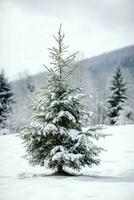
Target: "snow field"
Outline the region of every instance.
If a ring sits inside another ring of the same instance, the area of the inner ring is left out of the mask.
[[[91,199],[96,200],[134,200],[134,131],[134,125],[127,125],[123,126],[113,126],[107,128],[103,130],[105,134],[113,134],[97,142],[97,143],[108,151],[101,152],[100,158],[102,161],[99,166],[94,166],[90,169],[88,168],[84,168],[83,171],[84,174],[88,174],[88,176],[65,177],[53,176],[44,176],[45,170],[41,167],[32,167],[28,165],[27,161],[21,158],[24,153],[24,148],[22,147],[21,140],[13,134],[0,136],[0,200],[68,200],[87,200]]]

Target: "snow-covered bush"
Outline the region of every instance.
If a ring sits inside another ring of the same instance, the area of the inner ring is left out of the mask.
[[[6,135],[10,134],[10,133],[9,129],[4,128],[0,130],[0,135]]]
[[[116,123],[117,125],[132,124],[134,120],[134,115],[132,109],[129,104],[125,104],[127,105],[124,105],[123,109],[121,110],[118,118]]]

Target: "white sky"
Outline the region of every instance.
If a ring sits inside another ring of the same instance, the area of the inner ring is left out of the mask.
[[[52,35],[57,33],[60,23],[63,23],[63,31],[66,35],[65,41],[70,47],[70,51],[80,51],[79,59],[89,57],[122,47],[134,44],[134,0],[62,0],[0,0],[0,69],[4,68],[9,78],[16,78],[18,74],[24,71],[34,74],[44,70],[42,66],[43,63],[48,65],[48,48],[53,46],[55,43]]]

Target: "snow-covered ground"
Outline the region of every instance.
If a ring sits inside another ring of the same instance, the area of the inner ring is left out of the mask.
[[[83,172],[89,176],[67,177],[60,177],[56,176],[49,177],[43,177],[44,169],[39,167],[32,167],[28,165],[27,161],[21,158],[24,152],[20,139],[14,135],[6,135],[0,136],[0,200],[75,200],[120,200],[134,200],[134,130],[134,125],[127,125],[123,126],[119,126],[109,127],[102,132],[114,135],[105,138],[98,142],[98,144],[103,146],[107,151],[102,153],[100,157],[102,160],[100,166],[94,166],[90,169],[84,169]]]

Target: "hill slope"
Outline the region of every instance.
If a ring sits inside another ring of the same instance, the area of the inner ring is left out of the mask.
[[[125,79],[128,83],[129,102],[130,104],[131,110],[134,110],[133,102],[134,98],[134,46],[130,46],[104,54],[91,58],[83,60],[78,63],[78,67],[76,69],[69,78],[69,82],[77,87],[83,88],[84,92],[89,95],[91,94],[93,98],[87,99],[88,108],[96,114],[97,103],[101,104],[101,107],[104,107],[104,101],[107,97],[108,92],[107,92],[109,85],[109,78],[112,72],[119,63],[125,71]],[[33,85],[35,88],[39,88],[42,83],[46,81],[48,77],[46,72],[32,76],[28,76],[13,83],[13,87],[15,96],[16,104],[14,107],[14,114],[11,119],[11,124],[16,128],[20,127],[31,114],[27,115],[29,109],[30,113],[32,109],[28,107],[32,99],[32,95],[29,89],[29,85]],[[19,122],[15,123],[15,119],[20,119],[20,124]]]
[[[92,73],[93,78],[97,78],[103,76],[103,77],[108,75],[108,73],[112,72],[116,66],[121,65],[122,68],[126,70],[126,69],[131,73],[134,75],[134,45],[126,47],[116,50],[97,56],[87,59],[81,61],[82,68],[85,67],[88,72]]]
[[[90,58],[82,60],[78,63],[78,68],[76,68],[76,69],[73,74],[72,73],[73,79],[71,76],[71,78],[73,82],[75,78],[76,85],[78,82],[82,82],[84,80],[89,81],[89,78],[92,78],[92,80],[101,79],[105,77],[106,78],[116,67],[120,65],[123,69],[128,71],[133,77],[134,75],[134,45],[126,47],[116,50],[106,53]],[[32,75],[32,80],[35,84],[40,85],[40,83],[46,80],[46,75],[48,75],[44,72],[45,73],[40,73],[33,76]]]

